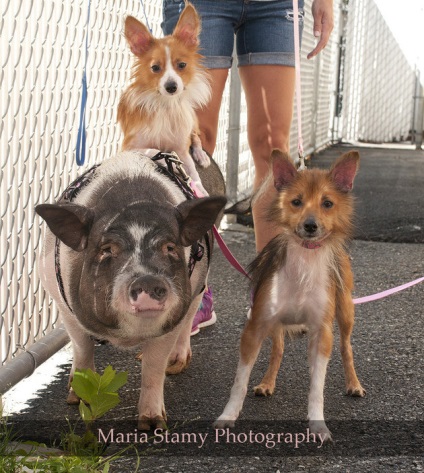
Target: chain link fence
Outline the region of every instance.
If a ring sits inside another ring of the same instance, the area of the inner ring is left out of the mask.
[[[145,22],[144,12],[155,35],[161,36],[162,0],[144,0],[144,7],[139,0],[92,0],[89,25],[86,29],[88,0],[67,1],[63,0],[3,0],[1,4],[0,43],[1,58],[0,95],[1,128],[0,133],[0,364],[6,367],[24,350],[43,340],[60,322],[57,308],[40,286],[36,259],[44,226],[33,210],[37,203],[52,202],[79,173],[117,152],[121,141],[121,133],[116,121],[116,110],[120,95],[129,78],[131,58],[122,33],[124,16],[131,14]],[[310,12],[311,0],[306,0],[305,24],[302,48],[303,134],[305,150],[309,153],[337,139],[380,141],[406,138],[412,116],[413,75],[372,1],[360,0],[352,3],[345,23],[345,1],[335,1],[336,25],[329,45],[317,59],[308,62],[304,56],[315,46],[312,16]],[[253,163],[247,142],[245,106],[243,96],[241,102],[238,154],[228,154],[230,91],[230,81],[226,88],[221,110],[215,158],[225,176],[227,160],[237,160],[237,189],[229,189],[236,197],[250,192],[254,176]],[[85,59],[85,36],[87,32],[89,45],[87,72],[88,87],[86,164],[80,169],[75,162],[75,149],[80,109],[82,75]],[[293,156],[297,148],[296,113],[291,138]]]

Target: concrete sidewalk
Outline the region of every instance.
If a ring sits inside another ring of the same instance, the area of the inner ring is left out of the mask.
[[[304,432],[306,415],[309,378],[306,354],[306,337],[287,341],[283,362],[275,393],[271,398],[255,398],[251,390],[266,370],[270,344],[265,343],[253,372],[240,421],[239,434],[253,432],[250,438],[214,438],[209,425],[221,412],[228,399],[236,368],[240,333],[244,325],[249,304],[249,291],[247,281],[229,265],[219,250],[215,250],[210,277],[218,320],[214,326],[204,329],[192,339],[193,357],[191,365],[185,373],[166,379],[165,400],[171,433],[203,431],[210,435],[203,445],[179,441],[178,444],[157,445],[159,453],[142,455],[141,471],[160,472],[243,472],[247,471],[268,472],[393,472],[424,471],[424,377],[422,368],[424,328],[424,284],[419,285],[384,300],[357,306],[353,343],[357,373],[368,394],[363,399],[344,397],[344,384],[337,330],[333,356],[328,369],[325,392],[325,414],[336,443],[319,448],[315,445],[295,445],[288,442],[267,445],[261,438],[271,431]],[[361,169],[356,184],[358,230],[351,249],[355,279],[355,296],[364,296],[404,283],[424,275],[424,151],[360,147]],[[77,408],[65,405],[68,366],[62,366],[56,380],[14,420],[21,421],[22,433],[45,442],[65,417],[77,418]],[[111,425],[133,432],[140,382],[140,365],[133,352],[121,352],[109,346],[99,346],[96,355],[96,365],[100,372],[110,363],[115,369],[129,371],[129,381],[121,395],[122,401],[109,418]],[[246,266],[254,256],[254,238],[251,229],[241,231],[225,231],[222,236],[239,261]],[[326,166],[350,147],[338,145],[314,157],[314,165]],[[135,458],[130,456],[120,460],[112,471],[133,472]]]

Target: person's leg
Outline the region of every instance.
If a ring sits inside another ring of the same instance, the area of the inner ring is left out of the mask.
[[[269,65],[249,65],[238,68],[247,103],[247,128],[249,145],[252,153],[256,171],[254,183],[254,191],[260,186],[270,171],[270,156],[273,148],[278,148],[285,152],[289,152],[289,142],[293,108],[295,73],[294,68],[289,66]],[[258,253],[278,232],[267,219],[267,211],[276,194],[272,181],[265,192],[256,202],[253,208],[253,213],[256,241],[256,248]]]
[[[207,106],[202,109],[197,110],[197,115],[199,123],[200,136],[203,149],[212,156],[216,145],[219,115],[223,92],[224,90],[228,74],[228,69],[209,69],[208,72],[210,76],[212,88],[212,94],[211,99]]]

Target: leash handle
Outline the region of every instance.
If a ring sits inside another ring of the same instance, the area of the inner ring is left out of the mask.
[[[302,102],[301,93],[301,80],[300,57],[300,44],[299,21],[299,17],[298,0],[293,0],[293,9],[294,31],[294,42],[295,64],[295,79],[296,101],[297,118],[298,140],[298,159],[297,166],[299,171],[306,168],[305,164],[302,131],[302,113],[301,106]]]
[[[86,108],[88,92],[87,91],[87,79],[86,72],[88,56],[88,30],[90,15],[91,0],[88,0],[88,6],[86,26],[85,49],[85,59],[82,80],[82,87],[81,104],[79,126],[77,138],[76,151],[76,162],[78,166],[82,166],[85,162],[86,142]]]

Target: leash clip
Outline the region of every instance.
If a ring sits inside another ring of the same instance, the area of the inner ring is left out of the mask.
[[[173,150],[169,155],[169,161],[174,164],[176,168],[180,174],[183,180],[188,184],[191,179],[191,178],[187,173],[183,165],[183,163],[178,156]]]
[[[299,152],[298,154],[298,158],[296,162],[296,166],[298,171],[302,171],[306,169],[305,157],[304,157],[303,153]]]

